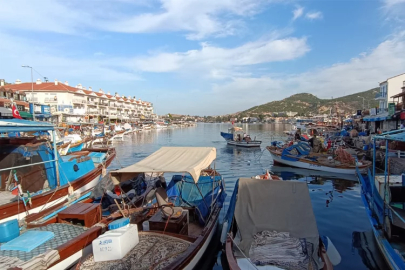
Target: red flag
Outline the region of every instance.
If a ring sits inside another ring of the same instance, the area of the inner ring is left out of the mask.
[[[19,113],[19,112],[16,106],[13,104],[12,107],[12,114],[14,118],[22,119],[22,118]]]

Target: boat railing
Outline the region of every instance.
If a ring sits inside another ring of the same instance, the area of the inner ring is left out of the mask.
[[[17,166],[1,169],[0,168],[0,172],[3,171],[13,170],[16,169],[26,167],[30,167],[36,165],[44,164],[46,163],[55,162],[59,160],[53,159],[55,160],[51,160],[35,163],[29,164]]]

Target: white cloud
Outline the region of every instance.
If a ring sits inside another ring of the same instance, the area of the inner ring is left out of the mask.
[[[231,76],[240,75],[241,69],[239,68],[264,63],[292,60],[301,57],[310,50],[305,38],[288,37],[281,39],[267,39],[250,42],[234,48],[225,48],[219,47],[206,43],[202,43],[200,49],[183,52],[167,53],[159,53],[146,57],[135,58],[133,63],[136,69],[147,72],[175,72],[186,73],[200,71],[207,76],[214,78],[225,78]]]
[[[6,34],[0,32],[0,44],[1,58],[0,73],[6,79],[12,82],[16,79],[16,74],[22,75],[27,74],[22,70],[21,65],[28,65],[32,66],[41,74],[47,77],[51,80],[55,79],[75,81],[78,83],[83,81],[104,82],[120,82],[125,81],[126,83],[138,80],[142,80],[140,76],[129,67],[127,58],[99,57],[95,57],[91,55],[88,57],[72,57],[67,55],[62,51],[56,50],[41,41],[16,37],[12,35]],[[33,77],[42,78],[39,74],[35,73]]]
[[[403,3],[401,4],[405,3],[405,0],[384,0],[382,1],[384,4],[384,6],[389,7],[395,6],[395,5],[399,4]]]
[[[322,12],[316,11],[318,12],[310,12],[306,13],[305,17],[311,20],[320,19],[324,18],[323,17],[323,16]]]
[[[369,53],[363,53],[347,62],[334,64],[334,65],[298,74],[293,74],[275,75],[271,74],[260,77],[241,77],[235,78],[229,82],[222,84],[217,84],[213,86],[212,92],[218,102],[226,98],[231,106],[223,107],[223,113],[234,112],[267,102],[284,98],[293,94],[305,92],[314,94],[321,98],[326,98],[342,96],[370,89],[374,87],[378,87],[378,83],[388,78],[405,72],[405,32],[402,32],[381,43]],[[249,95],[249,99],[239,99],[245,93],[249,93],[254,89],[254,94]]]
[[[169,31],[181,31],[188,32],[188,39],[201,39],[210,35],[221,36],[232,35],[240,28],[241,22],[240,18],[251,16],[259,12],[261,7],[266,1],[261,0],[257,1],[253,0],[224,0],[220,1],[214,0],[190,0],[186,1],[178,0],[161,0],[160,12],[145,13],[133,16],[126,16],[122,19],[114,22],[106,22],[105,28],[112,31],[137,33]],[[225,19],[220,15],[226,15],[227,19]]]
[[[304,12],[304,8],[300,6],[297,6],[296,9],[293,10],[293,19],[292,19],[293,21],[297,19],[302,16]]]
[[[83,31],[102,30],[114,32],[133,33],[180,32],[186,33],[189,39],[200,39],[210,36],[222,36],[233,35],[243,28],[243,20],[262,11],[269,0],[186,0],[163,0],[155,1],[153,6],[144,6],[139,9],[145,1],[141,1],[137,6],[127,0],[111,3],[107,1],[90,1],[86,2],[41,0],[41,4],[31,1],[14,0],[2,2],[2,14],[0,18],[0,23],[4,29],[24,29],[45,32],[53,32],[67,34],[83,34]],[[18,16],[14,15],[18,12]]]

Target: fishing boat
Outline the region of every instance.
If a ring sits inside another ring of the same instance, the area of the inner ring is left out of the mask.
[[[2,233],[0,248],[0,269],[69,269],[84,257],[92,253],[92,241],[102,234],[121,219],[128,220],[132,214],[134,220],[140,219],[143,210],[142,206],[145,201],[145,197],[151,189],[147,187],[138,179],[130,179],[118,188],[122,189],[128,184],[140,192],[131,199],[127,196],[122,196],[116,206],[124,208],[104,215],[105,212],[100,209],[102,203],[94,197],[94,192],[86,192],[70,198],[61,203],[35,214],[28,215],[25,219],[24,226],[18,226],[18,222],[12,221],[1,224],[0,229]],[[135,190],[129,190],[127,194],[134,194]],[[15,235],[11,236],[10,232],[16,231]],[[8,239],[4,240],[4,232]],[[130,204],[131,208],[125,207]]]
[[[273,142],[271,146],[267,146],[266,148],[270,153],[275,164],[281,164],[283,165],[301,168],[342,174],[356,174],[356,166],[361,171],[365,171],[371,166],[371,162],[366,160],[358,161],[342,148],[339,148],[331,154],[323,153],[313,153],[308,143],[304,142],[299,142],[289,146],[278,147],[276,142]]]
[[[68,143],[64,143],[60,145],[57,145],[57,148],[60,155],[63,156],[68,154],[68,150],[70,149],[71,142],[66,142]]]
[[[264,269],[333,269],[333,265],[339,264],[341,259],[339,254],[328,237],[319,235],[317,225],[313,211],[307,184],[303,182],[240,178],[236,184],[224,222],[221,239],[225,244],[225,251],[228,265],[230,270]]]
[[[126,135],[130,135],[133,134],[134,131],[129,123],[125,123],[124,125],[124,129],[126,131],[122,134]]]
[[[332,174],[328,172],[323,171],[319,171],[294,167],[282,166],[276,165],[271,166],[271,171],[279,175],[284,179],[296,179],[299,177],[307,177],[316,178],[320,177],[324,179],[338,179],[350,181],[358,182],[358,180],[355,174],[344,174],[334,173]]]
[[[228,145],[231,145],[250,148],[251,147],[260,147],[261,141],[259,141],[255,139],[252,140],[250,136],[244,133],[242,128],[238,127],[231,127],[233,128],[229,128],[227,133],[223,132],[219,134],[226,140]]]
[[[93,250],[93,255],[83,260],[78,264],[77,269],[124,269],[128,268],[137,269],[149,268],[162,269],[193,269],[201,258],[213,236],[217,226],[219,214],[226,195],[224,191],[223,180],[217,171],[208,167],[216,159],[216,149],[208,147],[163,147],[143,160],[128,167],[110,173],[115,185],[142,173],[158,176],[164,184],[164,173],[182,173],[173,175],[166,189],[163,185],[153,191],[155,195],[157,208],[155,212],[150,212],[150,217],[139,225],[137,235],[131,238],[139,237],[139,243],[133,248],[121,259],[106,261],[95,261],[97,250]]]
[[[84,192],[94,187],[115,157],[115,149],[111,148],[98,150],[90,149],[61,157],[57,151],[56,142],[50,145],[49,141],[36,139],[31,137],[25,139],[24,132],[40,131],[49,131],[54,133],[54,127],[51,123],[14,119],[1,119],[0,124],[0,132],[21,134],[19,138],[10,138],[4,137],[0,138],[1,149],[0,168],[0,222],[16,218],[21,219],[27,215],[38,212],[62,201],[72,194]]]
[[[143,124],[142,127],[143,130],[148,131],[146,130],[151,130],[151,126],[148,124]]]
[[[405,253],[405,199],[403,195],[404,190],[404,175],[395,175],[390,173],[390,160],[389,149],[390,142],[405,142],[405,130],[397,130],[374,136],[373,141],[373,166],[372,173],[369,169],[367,174],[363,174],[359,169],[357,173],[358,178],[361,183],[361,196],[376,240],[379,248],[390,269],[405,269],[405,263],[404,259]],[[376,140],[381,140],[385,141],[385,168],[383,174],[376,174]]]
[[[83,141],[81,136],[78,134],[73,133],[66,135],[63,139],[65,144],[66,143],[71,142],[69,148],[67,152],[68,154],[74,152],[81,151],[81,149],[85,147],[85,145]]]
[[[119,133],[116,133],[108,139],[109,144],[110,143],[120,141],[124,141],[124,131],[123,131]]]

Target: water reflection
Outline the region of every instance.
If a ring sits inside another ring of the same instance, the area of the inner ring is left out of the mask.
[[[373,270],[386,269],[386,266],[383,258],[380,253],[376,242],[372,230],[364,232],[358,232],[354,231],[352,235],[352,250],[354,253],[356,248],[358,254],[361,258],[364,265],[369,269]]]

